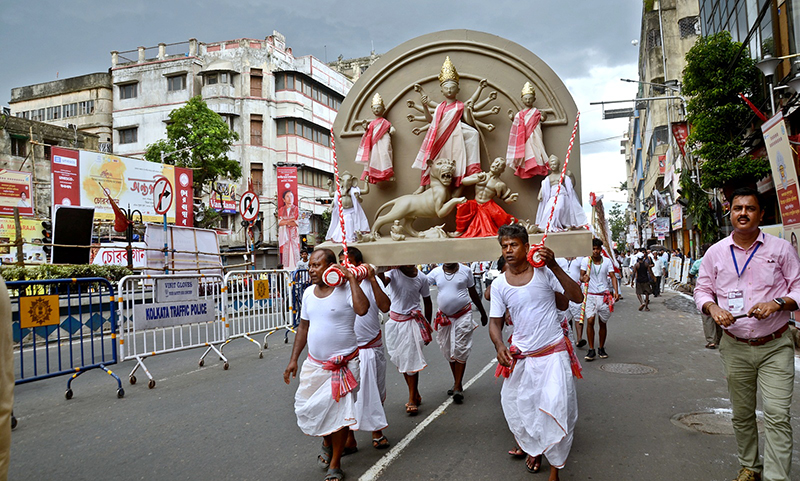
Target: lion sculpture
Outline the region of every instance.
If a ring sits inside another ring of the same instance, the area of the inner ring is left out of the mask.
[[[420,194],[408,194],[389,201],[383,205],[377,210],[371,236],[376,239],[380,237],[379,232],[384,225],[393,224],[398,220],[405,231],[412,237],[419,237],[419,232],[413,229],[412,224],[416,218],[443,218],[450,214],[457,205],[466,202],[466,197],[451,198],[450,186],[455,170],[455,161],[448,159],[437,159],[431,166],[430,178],[431,182],[429,188]]]

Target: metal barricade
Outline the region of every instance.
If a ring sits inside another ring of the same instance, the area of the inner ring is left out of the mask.
[[[141,367],[149,379],[148,387],[152,389],[156,382],[143,362],[147,357],[196,348],[207,347],[198,364],[203,367],[205,357],[212,349],[219,356],[225,370],[229,368],[228,360],[215,345],[225,342],[227,335],[224,313],[225,282],[220,275],[141,275],[124,277],[119,284],[120,356],[122,360],[135,360],[136,364],[129,375],[130,384],[136,384],[136,371]]]
[[[107,367],[117,362],[117,329],[114,288],[107,279],[99,278],[11,281],[6,283],[12,306],[12,324],[15,347],[15,384],[21,384],[71,373],[65,394],[66,399],[73,398],[72,383],[78,376],[92,369],[101,369],[117,380],[117,396],[123,398],[124,392],[120,378]]]
[[[293,322],[291,328],[285,332],[284,342],[288,344],[288,332],[296,333],[296,328],[299,323],[301,310],[303,293],[311,284],[309,271],[305,269],[298,269],[292,273],[292,280],[291,285],[292,289],[293,309]]]
[[[267,348],[267,337],[279,330],[292,328],[293,301],[291,288],[290,273],[284,270],[249,270],[247,271],[233,271],[225,274],[225,284],[227,288],[225,299],[225,313],[229,335],[220,350],[235,339],[244,338],[257,345],[259,349],[259,358],[263,358],[262,345],[250,336],[264,333],[263,348]]]

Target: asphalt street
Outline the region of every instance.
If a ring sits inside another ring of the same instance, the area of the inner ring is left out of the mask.
[[[296,424],[292,403],[298,380],[287,386],[282,379],[292,344],[283,344],[283,332],[272,335],[262,360],[255,345],[240,339],[224,349],[231,368],[223,371],[222,363],[211,357],[199,368],[200,349],[149,358],[145,362],[158,383],[149,390],[141,372],[136,386],[126,383],[132,361],[111,367],[123,378],[126,395],[118,400],[114,380],[100,371],[85,373],[73,383],[74,399],[64,399],[67,377],[62,377],[16,386],[15,413],[20,423],[12,436],[10,480],[267,480],[322,480],[325,474],[315,464],[321,440],[303,435]],[[608,359],[582,363],[584,379],[578,380],[579,418],[569,462],[561,474],[562,480],[732,480],[738,468],[728,418],[730,405],[718,351],[705,349],[700,319],[689,300],[671,291],[652,301],[651,312],[639,312],[633,291],[626,287],[609,324]],[[386,411],[390,426],[385,431],[393,448],[379,452],[370,446],[368,433],[357,433],[360,451],[342,459],[347,479],[420,480],[547,479],[547,461],[539,474],[527,474],[523,461],[505,454],[514,445],[499,404],[501,382],[494,378],[494,351],[484,326],[475,331],[474,349],[464,378],[469,381],[464,405],[451,404],[445,391],[453,384],[449,367],[434,342],[425,349],[429,365],[421,374],[420,389],[424,401],[416,418],[405,415],[407,392],[403,378],[390,363],[388,367]],[[795,423],[795,472],[800,472],[800,423]],[[794,395],[794,413],[800,412],[800,394]],[[586,349],[577,350],[582,360]]]

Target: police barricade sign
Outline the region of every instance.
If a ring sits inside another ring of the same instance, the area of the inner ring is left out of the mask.
[[[121,360],[135,360],[136,364],[129,375],[130,384],[136,384],[136,372],[140,367],[149,379],[148,387],[155,388],[155,380],[143,362],[147,357],[184,350],[205,347],[205,351],[198,363],[202,367],[205,357],[212,351],[219,355],[225,370],[229,367],[228,361],[217,346],[225,342],[227,335],[224,314],[224,303],[225,287],[223,278],[218,275],[177,275],[141,276],[126,276],[119,282],[120,354]]]
[[[226,293],[225,309],[228,337],[221,349],[235,339],[243,338],[257,345],[259,350],[259,358],[263,357],[263,348],[267,348],[267,338],[272,334],[283,329],[291,330],[293,322],[293,304],[290,272],[283,270],[249,270],[228,272],[225,277]],[[263,342],[259,342],[250,337],[257,334],[264,334]]]
[[[71,373],[64,396],[69,399],[73,398],[72,381],[91,369],[101,369],[117,380],[117,397],[124,397],[121,380],[107,367],[117,362],[117,329],[114,288],[106,278],[83,278],[79,279],[63,279],[19,281],[6,282],[12,307],[12,323],[16,385]]]

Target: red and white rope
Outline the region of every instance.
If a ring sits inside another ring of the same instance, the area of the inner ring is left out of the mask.
[[[577,132],[579,123],[580,112],[578,112],[574,124],[568,148],[562,168],[556,192],[550,214],[549,214],[544,233],[541,242],[532,246],[528,254],[528,261],[535,267],[540,267],[544,266],[544,261],[539,258],[537,251],[544,246],[556,208],[557,203],[564,179]]]

